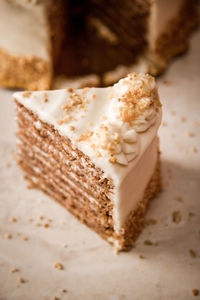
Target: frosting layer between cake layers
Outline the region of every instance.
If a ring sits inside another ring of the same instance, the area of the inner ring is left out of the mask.
[[[114,205],[113,217],[116,231],[118,232],[123,226],[127,216],[136,206],[139,201],[142,200],[145,189],[154,172],[157,160],[158,147],[157,134],[161,119],[161,108],[154,79],[150,75],[134,74],[130,74],[112,87],[104,88],[67,89],[42,92],[33,92],[15,93],[14,98],[28,109],[38,116],[41,120],[50,124],[62,135],[68,137],[71,141],[73,147],[78,149],[88,156],[95,165],[103,171],[105,177],[111,178],[114,186],[114,190],[111,197]]]

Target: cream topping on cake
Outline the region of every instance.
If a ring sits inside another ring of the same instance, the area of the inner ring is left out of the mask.
[[[47,24],[47,22],[44,11],[44,1],[28,0],[29,1],[21,0],[0,0],[0,48],[9,53],[13,55],[26,56],[33,56],[44,59],[45,61],[49,61],[50,59],[48,50],[49,46],[49,34]],[[6,27],[3,25],[6,24]],[[9,18],[9,22],[7,21]]]
[[[130,74],[112,87],[104,88],[93,88],[56,90],[44,92],[33,92],[15,93],[14,98],[38,116],[41,120],[50,124],[62,135],[67,137],[71,140],[72,146],[79,149],[90,158],[92,162],[104,172],[104,176],[112,179],[114,186],[118,187],[111,196],[116,206],[121,208],[114,210],[115,227],[119,229],[128,213],[137,203],[141,199],[145,186],[153,174],[157,155],[157,142],[155,138],[161,119],[161,108],[154,79],[148,75],[138,74]],[[135,196],[128,201],[124,195],[129,191],[128,187],[124,188],[127,183],[127,175],[132,176],[140,176],[142,183],[135,187]],[[146,156],[147,165],[143,166],[143,156]],[[137,173],[133,171],[140,167]]]

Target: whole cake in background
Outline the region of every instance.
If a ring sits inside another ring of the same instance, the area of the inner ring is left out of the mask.
[[[40,189],[57,201],[82,222],[89,226],[118,250],[127,250],[131,248],[135,239],[142,228],[145,214],[149,200],[158,194],[161,186],[159,148],[157,133],[161,120],[161,106],[154,78],[150,75],[138,74],[133,73],[122,79],[112,87],[103,88],[65,89],[45,92],[41,91],[31,92],[19,92],[14,94],[16,107],[18,130],[17,134],[18,140],[18,163],[25,173],[26,178],[30,181],[31,185]]]
[[[0,84],[6,87],[17,87],[32,90],[48,89],[52,86],[52,82],[55,78],[64,76],[70,78],[86,76],[86,80],[81,81],[81,85],[109,85],[115,82],[120,78],[133,71],[138,72],[148,72],[154,75],[161,73],[166,67],[172,57],[184,51],[187,47],[189,34],[197,24],[198,17],[196,0],[110,0],[55,0],[0,0]],[[87,77],[88,73],[95,75]]]

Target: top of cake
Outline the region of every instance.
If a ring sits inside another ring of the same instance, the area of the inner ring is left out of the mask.
[[[95,165],[103,170],[105,174],[120,183],[128,172],[137,162],[155,137],[161,120],[161,107],[154,78],[149,75],[132,73],[111,87],[103,88],[66,89],[42,92],[19,92],[14,94],[14,98],[37,115],[41,120],[50,124],[62,135],[67,137],[71,140],[73,147],[76,147],[88,156],[95,164]],[[36,127],[41,124],[35,124]]]

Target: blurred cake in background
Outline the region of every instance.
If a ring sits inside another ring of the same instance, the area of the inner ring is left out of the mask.
[[[85,1],[77,0],[47,0],[43,1],[37,0],[0,0],[0,85],[7,87],[15,87],[33,90],[50,89],[55,78],[67,78],[73,81],[75,77],[95,78],[96,85],[109,85],[132,71],[141,72],[148,72],[155,75],[160,74],[166,67],[171,58],[187,49],[189,33],[194,29],[198,22],[197,0],[128,0],[124,1],[114,0],[89,0]],[[91,83],[83,80],[87,86]]]

